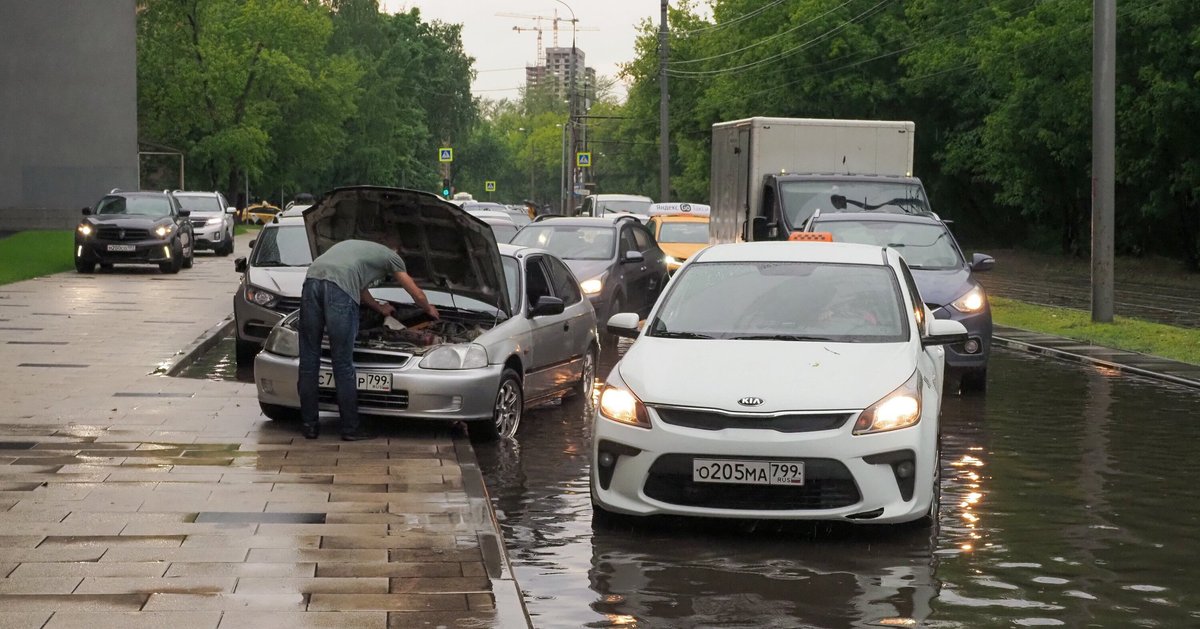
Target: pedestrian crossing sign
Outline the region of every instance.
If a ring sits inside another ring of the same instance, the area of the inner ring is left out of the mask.
[[[578,168],[590,168],[591,164],[591,152],[578,152],[576,159]]]
[[[439,149],[439,162],[444,163],[448,163],[453,162],[453,149],[449,147],[443,147]]]
[[[496,181],[485,181],[485,192],[496,192]]]

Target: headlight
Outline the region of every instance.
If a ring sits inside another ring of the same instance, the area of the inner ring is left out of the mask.
[[[89,223],[84,222],[77,226],[77,230],[80,235],[86,238],[90,236],[93,231],[93,229]]]
[[[982,287],[977,285],[952,303],[953,307],[960,312],[969,314],[981,311],[987,304],[986,296]]]
[[[488,366],[486,351],[480,344],[458,345],[442,345],[434,349],[423,358],[419,364],[420,368],[442,370],[453,370],[482,368]]]
[[[154,233],[160,238],[164,238],[172,232],[173,230],[172,226],[168,225],[164,225],[156,228]]]
[[[580,283],[580,290],[586,295],[595,295],[600,293],[603,288],[603,283],[604,275],[598,277],[586,280]]]
[[[615,372],[601,390],[600,399],[598,410],[601,416],[612,421],[638,427],[647,428],[651,427],[649,416],[643,403],[630,391],[626,387]]]
[[[221,224],[223,221],[223,217],[213,217],[206,220],[206,226],[212,226]]]
[[[669,256],[664,256],[664,262],[669,265],[676,265],[674,266],[682,265],[683,260],[675,257]]]
[[[249,302],[266,307],[270,307],[274,305],[278,299],[278,296],[268,291],[251,286],[246,286],[245,291],[246,298]]]
[[[264,350],[271,353],[287,357],[297,357],[299,353],[298,333],[294,330],[282,324],[274,326],[264,345]]]
[[[912,376],[903,384],[892,392],[863,411],[856,422],[852,433],[858,435],[890,431],[913,426],[919,422],[921,413],[921,380],[919,371],[914,370]]]

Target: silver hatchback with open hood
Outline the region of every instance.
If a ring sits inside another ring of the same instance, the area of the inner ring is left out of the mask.
[[[314,258],[341,240],[358,239],[382,242],[387,234],[398,234],[408,272],[441,312],[441,321],[426,322],[406,291],[388,281],[370,289],[375,298],[397,307],[396,320],[408,325],[387,324],[371,310],[363,309],[355,352],[360,413],[404,418],[477,421],[486,435],[513,436],[520,422],[524,407],[534,401],[575,392],[590,395],[595,375],[597,346],[595,315],[567,267],[553,255],[537,249],[498,245],[489,226],[456,206],[430,193],[392,188],[359,186],[335,189],[303,214]],[[298,417],[298,312],[287,316],[273,329],[255,363],[255,377],[261,409],[272,420]],[[322,410],[337,410],[327,346],[320,375]]]

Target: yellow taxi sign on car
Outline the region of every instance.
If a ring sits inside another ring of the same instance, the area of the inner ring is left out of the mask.
[[[705,204],[680,202],[676,203],[658,203],[651,205],[648,211],[648,216],[691,216],[708,217],[710,214],[710,206]]]
[[[831,232],[806,232],[794,231],[789,234],[788,241],[801,242],[833,242],[833,238]]]

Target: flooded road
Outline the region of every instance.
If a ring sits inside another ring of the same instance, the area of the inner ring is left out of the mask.
[[[1160,627],[1200,626],[1200,598],[1192,584],[1200,559],[1200,511],[1194,474],[1200,392],[1111,374],[1078,365],[999,350],[992,357],[990,388],[986,396],[947,399],[943,417],[942,507],[937,527],[903,529],[707,520],[657,519],[593,528],[588,490],[590,407],[580,400],[529,410],[515,441],[476,447],[518,581],[537,627],[850,627],[915,626],[972,628],[1037,626]],[[238,375],[217,347],[196,370]],[[606,355],[600,373],[606,374],[616,356]]]

